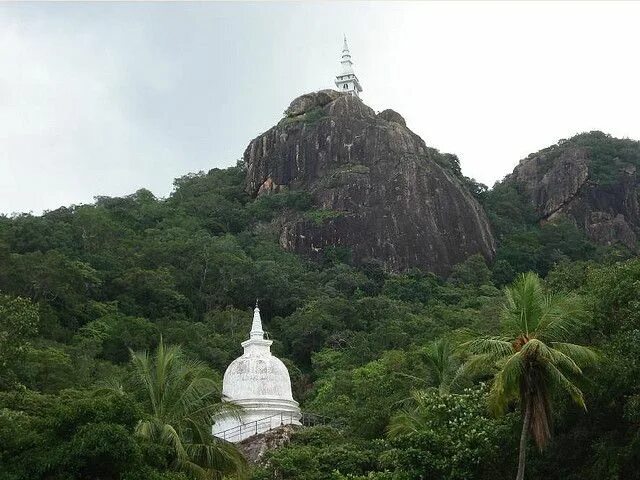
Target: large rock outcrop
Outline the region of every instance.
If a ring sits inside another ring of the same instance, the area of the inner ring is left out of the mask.
[[[620,243],[637,252],[640,227],[639,183],[636,170],[640,163],[640,142],[624,139],[617,139],[600,132],[589,132],[560,142],[556,145],[529,156],[521,161],[512,174],[506,177],[505,182],[516,182],[535,209],[541,221],[550,221],[562,216],[574,222],[595,242],[604,245]]]
[[[246,190],[255,196],[287,190],[305,190],[313,196],[313,211],[289,215],[281,221],[281,245],[287,249],[314,256],[331,247],[347,247],[356,262],[372,259],[380,260],[389,271],[403,271],[413,267],[419,267],[444,275],[456,264],[477,252],[490,259],[494,252],[494,242],[484,210],[469,192],[456,169],[457,158],[427,147],[422,139],[407,128],[401,115],[391,110],[377,114],[358,98],[328,90],[296,98],[286,111],[284,120],[251,142],[243,155],[247,167]]]

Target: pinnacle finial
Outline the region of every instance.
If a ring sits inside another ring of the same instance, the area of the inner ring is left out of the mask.
[[[362,89],[353,69],[353,64],[347,41],[346,34],[343,33],[343,37],[344,43],[340,61],[341,65],[340,73],[336,77],[335,83],[339,91],[348,94],[358,96]]]
[[[262,328],[262,324],[259,307],[258,306],[258,302],[256,299],[256,305],[254,309],[254,313],[252,323],[250,334],[250,338],[254,338],[263,339],[264,337],[264,332]]]

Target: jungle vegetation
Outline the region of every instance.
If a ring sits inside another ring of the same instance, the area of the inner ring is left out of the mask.
[[[279,249],[273,218],[290,209],[314,219],[326,213],[313,211],[308,195],[295,191],[251,199],[243,190],[243,165],[178,178],[169,199],[157,199],[146,189],[122,198],[97,198],[94,204],[65,207],[36,216],[25,214],[0,217],[0,480],[71,479],[180,480],[239,476],[256,480],[429,479],[455,480],[519,478],[562,480],[640,479],[640,260],[623,249],[596,247],[572,224],[563,220],[539,226],[517,189],[507,185],[475,189],[491,219],[500,246],[492,263],[476,255],[457,265],[447,279],[417,269],[400,275],[388,274],[376,260],[353,266],[347,251],[329,249],[321,261],[313,262]],[[265,328],[274,340],[273,351],[289,366],[295,395],[305,410],[332,418],[333,424],[301,430],[290,444],[269,453],[264,465],[249,469],[230,447],[211,440],[202,431],[202,416],[220,408],[217,394],[225,367],[239,354],[251,322],[250,308],[259,297]],[[176,401],[176,392],[188,392],[183,401]]]

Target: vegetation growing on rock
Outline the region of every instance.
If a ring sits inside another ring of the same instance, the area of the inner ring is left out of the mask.
[[[596,243],[603,245],[621,244],[634,252],[638,252],[638,236],[640,232],[640,204],[637,198],[640,186],[636,173],[640,165],[640,142],[627,139],[617,139],[598,131],[580,134],[533,154],[521,161],[512,174],[505,179],[501,188],[514,188],[519,190],[533,210],[538,219],[544,221],[553,220],[559,216],[565,216]]]

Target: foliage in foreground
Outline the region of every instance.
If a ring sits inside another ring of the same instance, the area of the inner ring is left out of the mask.
[[[583,393],[577,385],[583,374],[582,367],[596,363],[598,357],[590,348],[571,343],[584,328],[584,313],[581,298],[573,295],[556,295],[546,292],[537,274],[529,272],[521,276],[512,286],[505,289],[505,303],[502,316],[502,331],[500,336],[480,337],[463,344],[473,354],[467,364],[473,371],[478,367],[496,370],[488,397],[490,405],[495,412],[504,413],[510,403],[518,402],[522,412],[523,422],[520,446],[517,480],[524,479],[527,439],[530,434],[541,451],[551,439],[552,407],[553,392],[563,392],[571,397],[575,403],[586,410]]]
[[[503,334],[500,318],[504,295],[500,288],[528,270],[538,273],[550,291],[581,296],[592,314],[587,326],[570,341],[595,347],[601,354],[601,368],[587,371],[587,378],[576,383],[590,409],[586,412],[564,396],[551,393],[553,434],[544,452],[528,451],[528,478],[573,480],[638,479],[640,402],[640,260],[591,245],[573,225],[562,222],[536,226],[517,191],[496,189],[480,193],[499,237],[497,258],[490,266],[480,257],[470,257],[444,279],[418,270],[390,276],[375,261],[354,267],[345,252],[332,252],[317,264],[281,250],[271,220],[286,209],[305,214],[310,208],[308,195],[292,192],[251,199],[243,192],[241,166],[178,179],[172,197],[160,201],[144,189],[126,198],[98,198],[95,204],[58,209],[41,216],[0,217],[0,479],[194,479],[193,473],[176,470],[176,453],[164,443],[136,435],[136,426],[154,417],[148,399],[128,381],[135,374],[128,349],[154,351],[161,335],[167,345],[180,345],[185,359],[206,363],[218,388],[223,370],[241,350],[239,344],[249,331],[251,304],[260,297],[266,328],[275,340],[273,350],[290,368],[295,396],[305,409],[332,417],[339,428],[303,430],[290,445],[270,453],[268,463],[253,473],[255,478],[336,480],[342,478],[417,479],[427,471],[433,479],[473,478],[478,479],[514,478],[519,433],[517,405],[510,404],[504,417],[489,416],[483,391],[466,382],[451,382],[466,355],[447,357],[445,345],[456,346],[470,333],[479,339]],[[410,410],[425,427],[387,437],[387,429],[402,413]],[[111,378],[121,378],[124,393],[96,393],[96,388]],[[157,425],[174,424],[179,415]]]
[[[211,435],[211,421],[217,415],[234,413],[232,406],[220,402],[220,392],[203,362],[187,360],[179,347],[167,346],[161,340],[152,356],[147,351],[130,354],[133,368],[131,383],[132,394],[139,399],[144,416],[136,425],[134,432],[137,437],[167,452],[167,460],[170,467],[198,480],[220,479],[227,475],[244,476],[247,466],[243,456],[231,443],[221,441]],[[121,392],[123,387],[116,387],[115,392]]]

